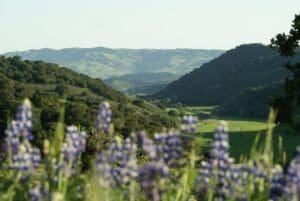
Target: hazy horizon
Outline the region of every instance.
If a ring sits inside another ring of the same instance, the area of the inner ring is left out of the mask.
[[[56,50],[71,49],[90,49],[99,48],[116,49],[122,49],[127,50],[125,49],[132,50],[182,50],[186,49],[193,50],[208,50],[226,51],[230,49],[217,49],[213,48],[209,49],[199,48],[135,48],[117,47],[112,47],[98,46],[94,46],[96,47],[90,46],[92,47],[74,47],[56,48],[47,47],[41,48],[28,49],[11,51],[4,52],[0,52],[0,54],[4,54],[12,52],[17,52],[32,51],[36,51],[44,49]],[[239,45],[256,44],[254,43],[243,43],[245,44],[241,44]],[[262,44],[265,45],[267,44]],[[239,46],[238,44],[237,46]]]
[[[77,0],[72,1],[68,0],[39,1],[35,0],[20,1],[12,0],[0,0],[0,20],[2,27],[0,34],[0,53],[48,48],[54,49],[75,48],[88,48],[99,47],[133,49],[216,49],[227,50],[242,44],[255,43],[267,44],[277,33],[288,32],[293,16],[299,12],[300,1],[294,0],[287,2],[278,0],[274,0],[243,2],[236,0],[232,0],[224,2],[191,0],[184,1],[178,0],[153,1],[131,0],[121,2],[116,0],[106,1],[89,0],[84,2]]]

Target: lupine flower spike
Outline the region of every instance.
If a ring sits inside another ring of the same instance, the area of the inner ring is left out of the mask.
[[[101,131],[103,131],[107,133],[111,133],[113,130],[111,122],[112,112],[110,108],[110,106],[109,102],[105,101],[99,105],[97,118],[96,121],[96,128]]]
[[[9,154],[9,159],[10,163],[9,168],[17,170],[26,171],[32,169],[36,169],[41,160],[40,150],[32,147],[31,142],[33,138],[32,132],[32,108],[29,100],[25,99],[24,103],[20,106],[19,106],[17,111],[15,120],[13,120],[5,132],[6,135],[5,140],[5,144],[6,150]]]
[[[78,160],[80,155],[85,151],[86,145],[86,140],[87,134],[83,131],[79,131],[76,126],[69,126],[68,128],[67,126],[67,131],[66,135],[65,140],[62,146],[63,164],[59,165],[62,166],[68,169],[68,171],[72,171],[69,173],[73,174],[74,172],[73,168],[72,167]]]
[[[196,125],[198,121],[198,118],[194,116],[190,115],[184,115],[182,119],[181,130],[182,133],[188,134],[192,134],[197,133]]]

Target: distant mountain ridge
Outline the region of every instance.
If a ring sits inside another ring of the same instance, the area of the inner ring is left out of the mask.
[[[105,79],[126,74],[130,74],[146,72],[151,73],[165,72],[182,75],[198,67],[223,53],[224,50],[185,49],[115,49],[100,47],[94,48],[67,48],[58,50],[45,48],[45,49],[11,52],[4,54],[6,56],[12,56],[17,55],[27,60],[41,60],[47,62],[55,63],[68,68],[74,71],[98,78]]]
[[[170,84],[160,92],[154,95],[153,98],[163,99],[167,102],[178,102],[190,105],[220,105],[232,97],[237,96],[251,87],[258,87],[267,85],[284,80],[287,77],[291,75],[287,69],[282,65],[286,63],[286,59],[279,56],[279,54],[275,50],[261,44],[249,44],[239,46],[234,49],[228,51],[217,58],[188,73]],[[299,58],[300,54],[295,56]]]

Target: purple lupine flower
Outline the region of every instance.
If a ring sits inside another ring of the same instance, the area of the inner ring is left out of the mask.
[[[222,200],[231,196],[234,188],[234,180],[240,182],[241,169],[233,163],[233,159],[229,157],[229,152],[228,133],[227,122],[221,121],[219,126],[216,130],[210,152],[209,161],[202,161],[200,168],[199,173],[197,180],[197,191],[202,194],[208,192],[208,190],[213,190],[218,200]],[[239,197],[243,198],[245,194],[243,193],[238,193]]]
[[[198,121],[198,118],[194,116],[190,115],[184,115],[182,119],[181,128],[181,132],[184,133],[189,134],[193,134],[197,133],[197,129],[196,125]]]
[[[227,123],[223,121],[221,121],[220,125],[216,130],[214,137],[214,141],[210,152],[210,161],[213,167],[213,174],[216,175],[217,184],[216,187],[216,196],[220,199],[224,198],[229,195],[228,194],[228,178],[226,178],[230,169],[230,162],[229,153],[228,132]]]
[[[5,140],[5,145],[7,152],[10,152],[11,159],[10,157],[11,164],[8,167],[13,169],[18,170],[24,171],[32,169],[36,169],[41,160],[40,150],[36,148],[33,148],[30,142],[33,138],[33,135],[31,134],[32,128],[32,108],[29,100],[25,99],[24,103],[20,106],[19,106],[16,114],[16,118],[8,127],[5,132],[6,135]]]
[[[39,163],[40,165],[41,160],[41,156],[40,149],[34,148],[33,148],[30,153],[31,157],[31,161],[32,165],[34,168],[38,168]]]
[[[24,142],[18,146],[18,152],[13,154],[12,157],[12,163],[9,167],[16,170],[25,171],[32,169],[37,169],[41,161],[41,157],[40,150],[36,148],[32,148],[30,143],[28,142]]]
[[[64,162],[67,164],[71,162],[73,164],[77,161],[80,155],[80,154],[84,152],[86,147],[86,138],[87,136],[85,132],[83,131],[79,131],[76,126],[69,126],[68,128],[67,126],[67,131],[66,135],[65,140],[62,146],[62,151]]]
[[[167,165],[163,160],[159,160],[157,161],[152,161],[146,164],[139,168],[138,180],[140,185],[141,189],[144,193],[147,196],[148,200],[155,201],[159,201],[161,197],[162,191],[163,193],[164,184],[168,179],[170,175],[168,166]]]
[[[102,187],[106,188],[114,186],[115,184],[114,180],[111,174],[112,174],[112,166],[109,162],[109,156],[105,153],[103,152],[98,155],[97,161],[98,179],[99,186]]]
[[[30,200],[33,201],[39,201],[41,198],[41,190],[39,186],[34,186],[36,187],[31,188],[29,191]]]
[[[28,193],[31,201],[38,201],[47,199],[49,195],[49,190],[47,188],[43,187],[39,184],[35,184],[31,189],[30,188]]]
[[[97,162],[98,176],[98,181],[100,186],[103,187],[116,187],[118,183],[117,182],[115,178],[118,174],[118,173],[114,165],[116,165],[116,161],[118,161],[121,156],[122,150],[122,146],[120,141],[118,138],[114,138],[108,145],[107,149],[102,151],[98,156]]]
[[[122,184],[128,184],[129,181],[136,178],[138,174],[138,170],[136,154],[137,146],[130,138],[126,139],[123,145],[121,144],[120,140],[117,138],[109,143],[108,149],[103,151],[99,154],[97,163],[99,179],[99,185],[102,187],[119,187],[124,185]]]
[[[230,192],[230,197],[231,197],[238,201],[247,201],[247,192],[248,172],[248,167],[242,164],[231,164],[230,166],[230,170],[229,175],[230,173],[229,180],[230,182],[231,180],[230,186],[229,184],[228,189]]]
[[[203,193],[207,192],[210,187],[210,182],[212,171],[212,167],[211,163],[204,161],[202,161],[200,166],[199,173],[199,174],[197,178],[197,191],[202,194]]]
[[[6,147],[7,151],[11,150],[14,154],[18,151],[18,147],[20,143],[20,137],[24,137],[24,140],[30,141],[33,139],[33,135],[31,134],[32,128],[32,109],[30,101],[27,99],[25,99],[23,104],[18,107],[16,114],[16,119],[11,122],[11,123],[5,131],[6,137],[5,139],[6,143]]]
[[[125,142],[124,143],[122,153],[120,159],[118,168],[119,176],[119,181],[122,183],[128,183],[131,179],[135,179],[138,175],[138,170],[136,154],[137,149],[137,145],[135,143],[134,144],[130,138],[126,138]]]
[[[19,124],[23,137],[30,141],[33,139],[33,135],[31,134],[32,128],[32,109],[30,101],[27,99],[25,99],[24,103],[18,107],[16,115],[16,120]]]
[[[285,183],[284,192],[286,199],[291,200],[300,197],[300,146],[296,148],[296,153],[294,159],[290,164],[287,170],[286,175],[286,179]]]
[[[282,170],[280,166],[276,166],[276,167],[272,172],[272,179],[270,189],[270,197],[272,201],[279,201],[283,198],[285,193],[284,189],[286,184],[284,175]]]
[[[111,122],[112,112],[110,108],[110,106],[109,102],[105,101],[104,101],[99,105],[97,118],[96,120],[96,124],[95,126],[98,130],[103,131],[107,133],[110,133],[112,130]]]
[[[20,129],[19,122],[16,121],[12,121],[12,122],[5,131],[5,136],[6,134],[5,141],[5,145],[6,151],[10,152],[11,151],[12,153],[16,153],[18,152],[18,148],[20,144],[20,136],[21,134]]]
[[[166,162],[171,160],[175,156],[177,159],[178,150],[173,145],[181,145],[177,137],[177,133],[173,132],[156,134],[155,139],[157,143],[154,143],[153,140],[147,137],[146,132],[139,132],[137,137],[138,143],[142,148],[144,152],[149,158],[150,162],[140,167],[139,170],[138,179],[141,189],[149,200],[156,201],[160,200],[161,195],[164,190],[162,184],[168,181],[170,175],[168,166]],[[164,151],[166,152],[164,156]]]
[[[261,179],[267,179],[267,173],[264,166],[263,167],[263,163],[260,161],[254,161],[251,167],[249,167],[249,174],[253,175],[256,180]]]
[[[166,133],[156,133],[154,137],[154,138],[157,143],[157,146],[156,144],[158,154],[160,154],[165,163],[173,167],[178,166],[180,162],[181,161],[179,161],[182,155],[182,142],[180,137],[181,137],[179,133],[173,130],[170,131]]]
[[[145,131],[141,131],[137,133],[137,137],[138,145],[142,147],[143,150],[146,154],[151,160],[157,159],[158,155],[157,154],[157,147],[151,139],[147,137],[147,135]]]

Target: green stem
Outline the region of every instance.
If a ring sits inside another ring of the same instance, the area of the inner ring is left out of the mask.
[[[15,191],[14,193],[15,188],[19,182],[20,179],[22,174],[19,170],[13,184],[11,185],[7,191],[6,195],[8,195],[8,201],[13,201],[15,195]]]

